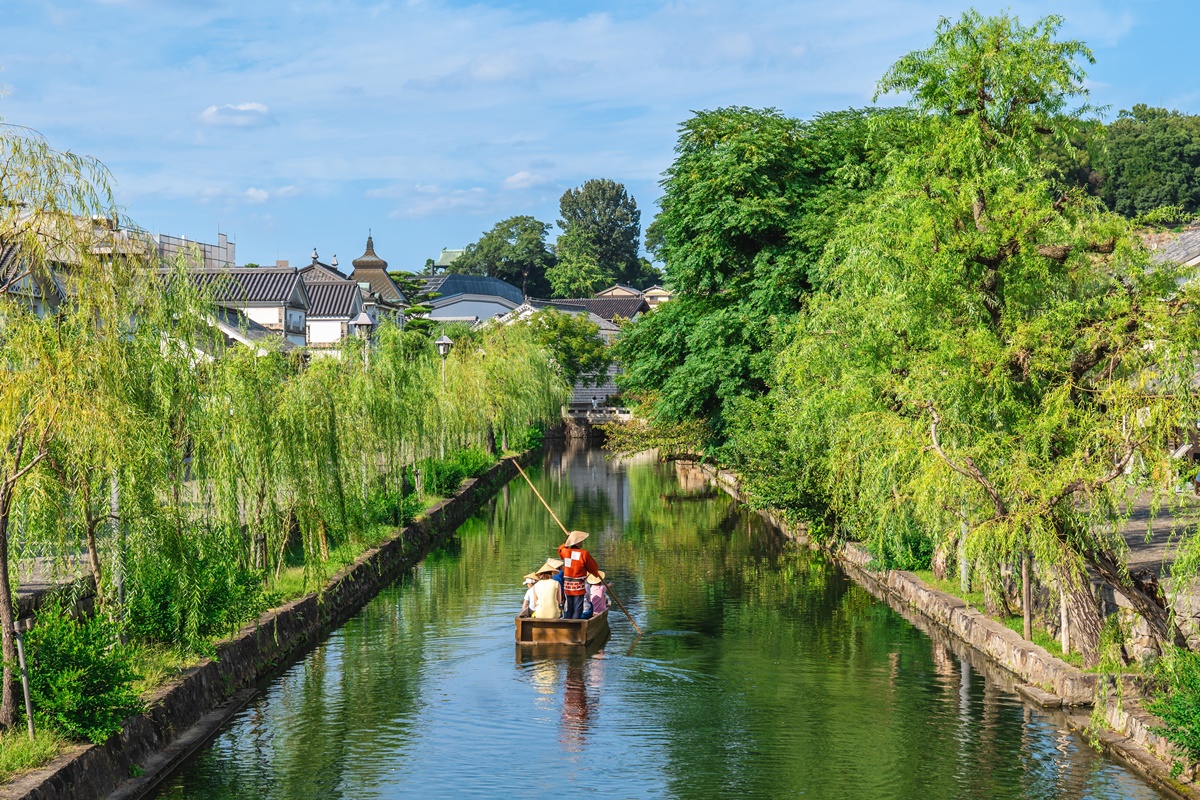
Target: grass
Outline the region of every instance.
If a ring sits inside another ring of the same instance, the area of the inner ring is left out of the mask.
[[[1080,669],[1084,669],[1082,657],[1079,653],[1075,652],[1064,654],[1060,642],[1057,637],[1051,635],[1045,630],[1034,625],[1033,630],[1033,643],[1044,648],[1054,656]],[[1009,629],[1019,634],[1023,634],[1023,618],[1019,616],[1007,617],[1003,622]]]
[[[961,590],[958,582],[947,579],[939,579],[929,569],[914,572],[925,584],[943,592],[962,599],[972,608],[986,615],[984,596],[982,592],[971,592],[964,594]],[[1035,625],[1033,629],[1033,643],[1044,648],[1054,656],[1078,668],[1083,669],[1082,656],[1076,652],[1064,654],[1059,640],[1044,629]],[[1018,634],[1023,634],[1023,618],[1018,616],[997,620]]]
[[[71,744],[52,730],[43,728],[35,730],[35,739],[30,740],[24,725],[0,733],[0,782],[6,782],[22,774],[43,766],[65,750]]]

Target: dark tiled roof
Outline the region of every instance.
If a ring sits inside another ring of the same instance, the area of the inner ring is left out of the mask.
[[[189,273],[198,285],[205,288],[212,287],[214,301],[222,303],[273,303],[286,304],[295,290],[297,284],[301,279],[297,269],[290,267],[256,267],[246,268],[193,270]]]
[[[372,268],[362,268],[356,266],[351,278],[355,282],[367,283],[372,293],[388,303],[398,304],[406,302],[406,298],[385,270]]]
[[[310,300],[309,317],[344,317],[348,319],[355,310],[355,305],[354,301],[359,291],[358,286],[354,283],[346,281],[341,283],[329,282],[317,282],[307,286]]]
[[[649,311],[650,307],[642,295],[634,297],[611,297],[555,300],[554,303],[581,306],[604,319],[611,321],[617,316],[631,320],[636,314]]]
[[[1184,264],[1200,257],[1200,229],[1187,229],[1161,243],[1156,247],[1152,246],[1157,242],[1151,242],[1152,258],[1158,262],[1172,262]]]
[[[441,293],[441,297],[434,301],[435,303],[462,294],[473,294],[499,296],[515,304],[523,303],[524,297],[520,289],[498,278],[454,273],[449,273],[431,276],[416,276],[425,283],[421,291]]]
[[[350,280],[347,276],[343,274],[336,268],[321,262],[315,262],[299,270],[304,279],[306,286],[318,282],[333,282]]]

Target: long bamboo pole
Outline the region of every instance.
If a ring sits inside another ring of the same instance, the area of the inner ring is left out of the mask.
[[[563,531],[565,535],[569,536],[569,532],[565,526],[542,496],[523,469],[515,457],[513,463],[534,492],[543,505]],[[612,588],[611,584],[605,581],[605,585],[613,599],[626,615],[632,625],[640,636],[642,632],[640,628],[628,610],[616,595]]]

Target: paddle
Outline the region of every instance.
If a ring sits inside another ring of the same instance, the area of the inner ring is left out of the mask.
[[[565,535],[569,536],[569,532],[565,526],[542,496],[523,469],[515,457],[513,463],[534,492],[543,505],[563,531]],[[639,635],[641,635],[642,631],[624,605],[616,595],[612,588],[611,584],[605,581],[605,585],[608,589],[609,594],[625,614]]]

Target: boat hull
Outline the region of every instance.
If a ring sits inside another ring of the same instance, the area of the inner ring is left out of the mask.
[[[534,644],[586,646],[598,640],[609,632],[608,610],[585,620],[561,619],[550,620],[518,617],[514,620],[516,624],[516,641],[520,644]]]

